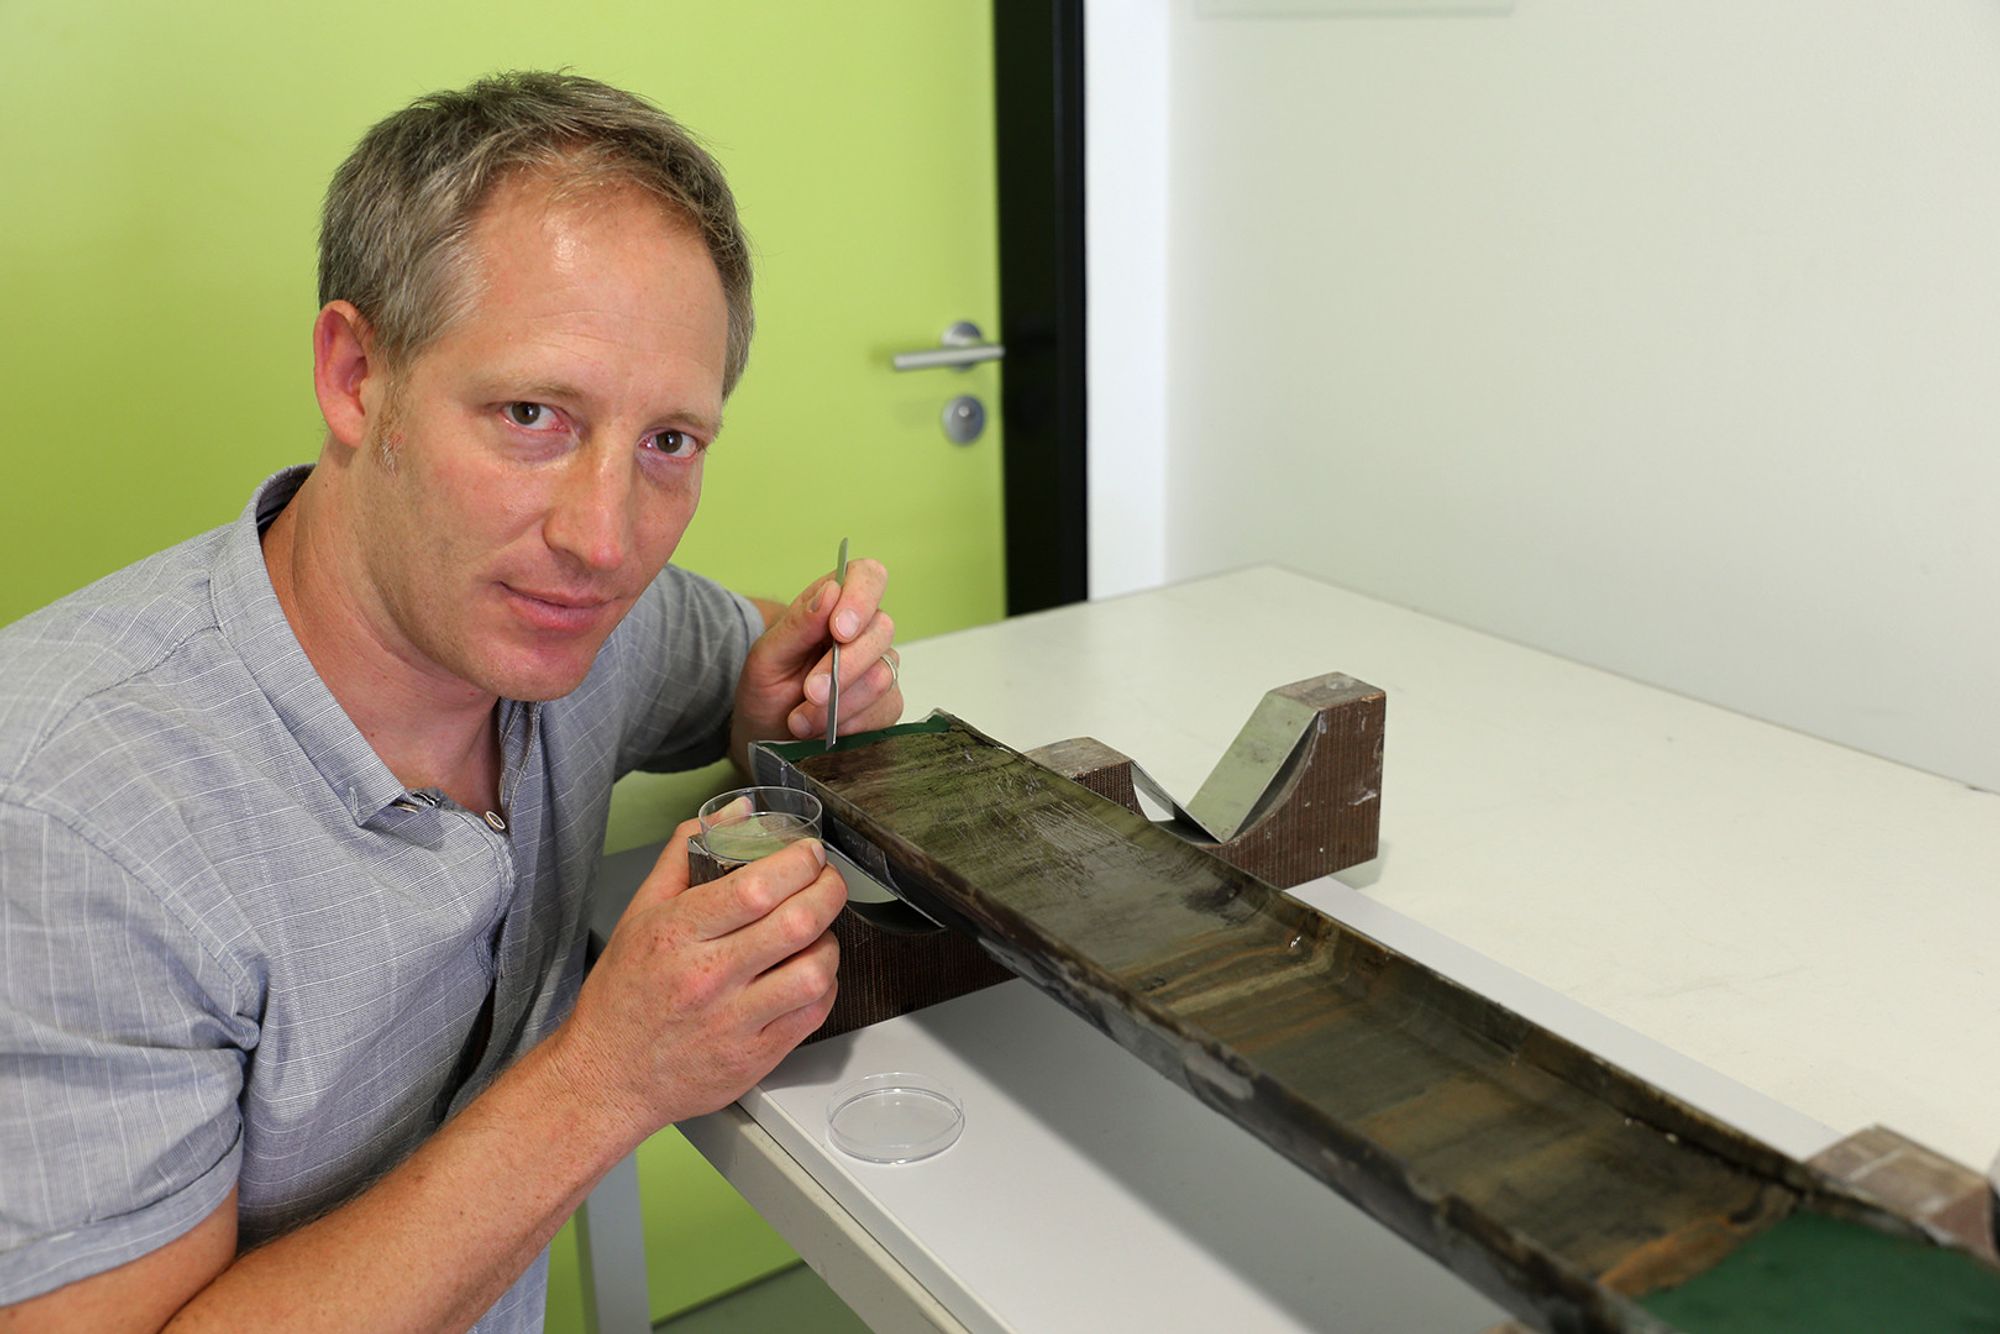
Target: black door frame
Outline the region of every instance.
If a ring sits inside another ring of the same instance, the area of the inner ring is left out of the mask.
[[[1082,601],[1088,596],[1083,54],[1083,0],[993,0],[1001,335],[1008,349],[1002,372],[1004,536],[1008,614],[1016,614]]]

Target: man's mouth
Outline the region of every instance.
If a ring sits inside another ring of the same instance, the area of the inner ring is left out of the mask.
[[[577,633],[594,627],[614,601],[596,594],[555,590],[526,590],[502,583],[509,605],[520,618],[536,629],[561,633]]]

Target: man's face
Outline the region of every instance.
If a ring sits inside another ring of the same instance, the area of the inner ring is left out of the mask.
[[[554,207],[533,180],[506,184],[480,216],[472,234],[476,295],[470,311],[405,367],[369,441],[351,460],[370,626],[412,669],[513,699],[540,700],[561,697],[581,683],[604,640],[669,558],[697,507],[704,451],[719,428],[728,313],[719,277],[698,235],[637,190],[616,190]]]

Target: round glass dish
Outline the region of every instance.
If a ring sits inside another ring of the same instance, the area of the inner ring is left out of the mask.
[[[927,1159],[947,1149],[959,1138],[965,1124],[962,1104],[951,1091],[929,1077],[905,1072],[890,1072],[869,1076],[840,1087],[828,1101],[827,1124],[828,1141],[843,1152],[865,1161],[884,1164],[903,1164]]]

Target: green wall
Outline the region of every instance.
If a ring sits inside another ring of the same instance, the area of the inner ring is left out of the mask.
[[[0,0],[0,127],[0,385],[12,415],[0,463],[0,624],[152,551],[234,517],[261,476],[316,455],[321,429],[309,384],[317,206],[326,177],[367,125],[417,94],[499,68],[568,66],[646,94],[704,134],[729,168],[758,251],[759,337],[707,472],[703,507],[676,560],[749,592],[785,598],[828,565],[841,535],[892,568],[891,608],[908,639],[1000,617],[999,430],[971,450],[944,445],[935,418],[947,393],[980,392],[997,418],[997,370],[896,377],[883,367],[890,350],[929,343],[954,318],[997,326],[988,0],[698,3],[354,3],[332,6],[190,0]],[[671,1131],[649,1144],[642,1158],[656,1313],[664,1314],[786,1261],[784,1247]],[[720,769],[686,777],[629,779],[617,794],[610,847],[654,840],[728,775]],[[554,1328],[575,1323],[566,1234],[552,1291]]]

